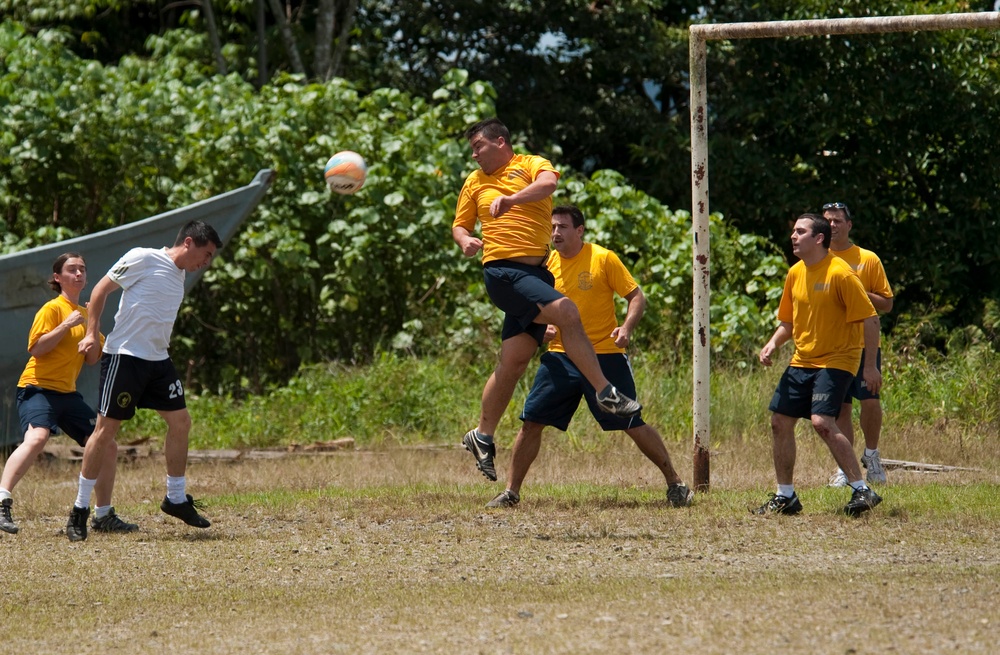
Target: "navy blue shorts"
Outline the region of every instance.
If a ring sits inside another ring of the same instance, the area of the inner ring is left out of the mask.
[[[151,361],[127,355],[114,355],[102,354],[99,399],[97,411],[108,418],[125,421],[133,418],[136,408],[146,408],[161,411],[174,411],[186,408],[183,386],[171,360]]]
[[[809,418],[813,415],[831,416],[835,418],[839,416],[843,399],[854,378],[852,373],[838,369],[827,368],[811,369],[788,366],[781,378],[768,408],[772,412],[796,418]]]
[[[543,265],[536,266],[505,260],[495,260],[484,265],[484,277],[486,290],[492,302],[505,314],[501,337],[504,341],[525,332],[542,344],[547,325],[533,322],[540,312],[539,306],[544,306],[565,296],[554,289],[554,277]]]
[[[54,436],[60,434],[60,430],[82,446],[93,432],[96,421],[96,412],[84,401],[80,392],[58,392],[44,389],[40,387],[31,385],[24,387],[19,387],[17,391],[17,406],[22,436],[31,427],[47,427]]]
[[[604,412],[597,404],[595,390],[565,353],[546,352],[542,355],[533,385],[528,395],[520,420],[552,426],[565,432],[578,407],[581,397],[585,398],[592,414],[604,431],[625,430],[642,426],[644,422],[639,414],[631,417],[621,417]],[[607,379],[622,393],[632,398],[637,396],[630,362],[625,354],[597,354],[602,371]]]
[[[854,398],[859,400],[878,399],[880,398],[879,394],[871,394],[864,382],[863,373],[865,358],[864,360],[864,349],[862,352],[862,360],[857,374],[849,387],[846,395],[843,401],[846,404],[851,404]],[[878,371],[881,372],[881,348],[877,349],[876,363]]]

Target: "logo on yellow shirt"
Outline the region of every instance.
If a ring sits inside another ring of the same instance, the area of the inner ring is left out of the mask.
[[[593,288],[593,281],[591,273],[588,271],[584,271],[586,272],[581,272],[578,276],[578,289],[585,291],[589,290]]]
[[[830,284],[823,282],[816,282],[813,288],[814,291],[823,292],[828,292],[830,289]]]

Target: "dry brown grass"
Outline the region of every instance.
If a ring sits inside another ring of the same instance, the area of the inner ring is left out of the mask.
[[[346,453],[318,457],[232,463],[191,463],[188,490],[208,502],[212,528],[198,532],[158,512],[164,487],[162,459],[121,465],[116,496],[119,513],[142,524],[141,532],[125,536],[94,534],[83,544],[70,544],[60,532],[75,491],[76,466],[64,463],[37,466],[17,488],[15,511],[22,533],[0,539],[4,575],[2,652],[19,653],[491,653],[734,653],[993,653],[1000,638],[998,608],[1000,502],[996,463],[986,447],[968,457],[987,463],[982,473],[893,474],[882,508],[857,521],[838,515],[847,492],[824,489],[830,459],[806,438],[800,451],[798,482],[807,513],[798,517],[751,517],[745,509],[773,488],[768,452],[758,444],[724,449],[713,458],[713,490],[684,511],[666,508],[657,471],[626,442],[589,454],[546,446],[524,489],[521,507],[490,513],[482,507],[503,485],[481,482],[469,455],[458,448]],[[688,478],[687,450],[674,445],[673,455]]]

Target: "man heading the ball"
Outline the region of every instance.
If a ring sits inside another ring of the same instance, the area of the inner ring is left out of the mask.
[[[559,327],[569,357],[597,392],[597,403],[608,413],[624,416],[638,414],[642,405],[618,392],[602,372],[593,347],[586,335],[576,305],[554,289],[554,277],[545,267],[551,232],[551,196],[557,186],[559,174],[548,160],[534,155],[521,155],[514,153],[509,131],[499,119],[491,118],[472,125],[465,134],[480,169],[469,174],[460,192],[451,236],[467,258],[482,251],[485,285],[492,302],[505,313],[499,362],[483,389],[479,424],[463,437],[463,445],[475,456],[478,469],[490,480],[496,480],[494,432],[512,396],[517,383],[543,340],[548,323]],[[481,226],[482,239],[473,235],[477,220]]]

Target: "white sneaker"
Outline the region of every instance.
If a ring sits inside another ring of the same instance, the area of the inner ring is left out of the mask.
[[[828,486],[831,487],[844,487],[848,486],[848,481],[845,474],[842,470],[838,469],[835,473],[830,479]]]
[[[886,472],[881,462],[879,449],[875,449],[871,456],[862,455],[861,460],[862,465],[867,469],[866,479],[868,483],[885,484],[887,480]]]

